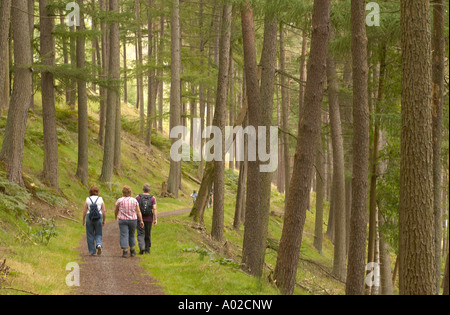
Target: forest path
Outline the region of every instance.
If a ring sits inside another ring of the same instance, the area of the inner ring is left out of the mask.
[[[122,251],[119,245],[119,229],[117,221],[109,221],[103,228],[103,248],[101,256],[90,256],[87,248],[86,235],[81,240],[79,249],[81,258],[80,269],[80,285],[75,293],[78,295],[164,295],[163,288],[157,284],[157,280],[151,277],[143,267],[139,265],[140,256],[122,258]],[[158,214],[158,218],[180,215],[187,213],[192,209],[182,209]],[[138,245],[135,250],[138,252]]]

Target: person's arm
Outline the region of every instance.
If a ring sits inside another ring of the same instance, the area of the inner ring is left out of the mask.
[[[115,212],[115,220],[117,221],[118,216],[119,212],[119,205],[120,204],[116,203],[115,210],[114,214]]]
[[[104,202],[102,204],[102,213],[103,219],[102,217],[103,223],[102,221],[103,226],[105,224],[106,216],[106,208]]]
[[[144,224],[141,212],[139,206],[139,204],[136,205],[136,210],[135,210],[138,217],[139,223],[140,221],[140,226],[143,227],[144,227]]]
[[[156,225],[157,225],[157,211],[156,202],[153,206],[153,224]]]
[[[87,209],[88,209],[87,202],[85,202],[83,213],[83,219],[82,224],[84,227],[86,222],[85,219],[86,221]]]

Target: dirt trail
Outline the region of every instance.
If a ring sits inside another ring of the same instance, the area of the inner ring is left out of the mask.
[[[132,258],[123,258],[121,249],[119,245],[119,229],[116,221],[111,221],[106,223],[103,229],[103,250],[101,256],[90,256],[87,248],[86,235],[80,240],[80,254],[81,258],[80,269],[80,286],[75,294],[82,295],[164,295],[164,289],[157,283],[158,281],[150,276],[144,268],[139,265],[139,254]],[[191,209],[183,209],[158,214],[158,218],[180,215],[188,213]]]

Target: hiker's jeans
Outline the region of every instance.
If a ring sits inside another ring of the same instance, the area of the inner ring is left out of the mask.
[[[120,245],[122,249],[126,249],[129,247],[135,247],[136,244],[135,235],[137,225],[137,221],[135,220],[119,220],[118,225],[119,225],[120,233]]]
[[[151,234],[152,222],[148,222],[144,221],[144,226],[142,229],[137,222],[137,225],[138,232],[137,235],[138,243],[140,251],[143,252],[149,253],[150,252],[151,242]]]
[[[93,221],[90,220],[89,215],[87,215],[86,218],[86,230],[88,249],[90,254],[96,254],[96,248],[99,244],[102,248],[103,247],[102,240],[102,214],[99,220]]]

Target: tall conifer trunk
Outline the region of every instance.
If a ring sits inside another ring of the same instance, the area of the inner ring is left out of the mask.
[[[349,248],[348,259],[346,289],[346,294],[351,295],[359,295],[363,294],[365,270],[367,218],[366,213],[368,182],[369,138],[369,117],[368,94],[367,38],[366,34],[365,9],[365,2],[358,0],[352,0],[351,7],[352,45],[353,79],[353,124],[354,128],[353,137],[353,166],[351,215],[350,220]]]
[[[54,27],[54,21],[50,16],[52,12],[49,13],[48,0],[40,0],[39,4],[40,12],[40,50],[44,65],[50,68],[45,70],[41,75],[42,104],[43,118],[44,150],[44,155],[43,176],[51,186],[58,188],[58,142],[56,124],[55,95],[54,86],[54,77],[51,71],[55,64],[55,41],[52,34]]]
[[[399,287],[401,295],[417,295],[434,294],[436,285],[435,276],[436,271],[435,258],[433,207],[433,181],[432,114],[431,46],[430,11],[430,2],[426,0],[401,0],[402,62],[402,121],[400,175],[399,237]]]
[[[309,198],[314,160],[316,153],[316,146],[320,134],[321,108],[326,70],[326,61],[328,53],[328,45],[330,26],[330,0],[318,0],[314,2],[312,22],[312,31],[310,55],[308,66],[308,77],[305,92],[305,99],[304,118],[299,120],[299,134],[294,161],[294,168],[290,184],[283,228],[275,270],[274,279],[283,294],[293,294],[296,278],[298,261]]]
[[[31,67],[32,63],[30,33],[29,27],[28,6],[27,0],[15,0],[13,5],[11,14],[14,44],[14,74],[13,92],[7,120],[4,139],[0,156],[0,160],[5,161],[8,180],[23,186],[22,165],[26,123],[28,115],[28,111],[32,98],[32,71]]]

